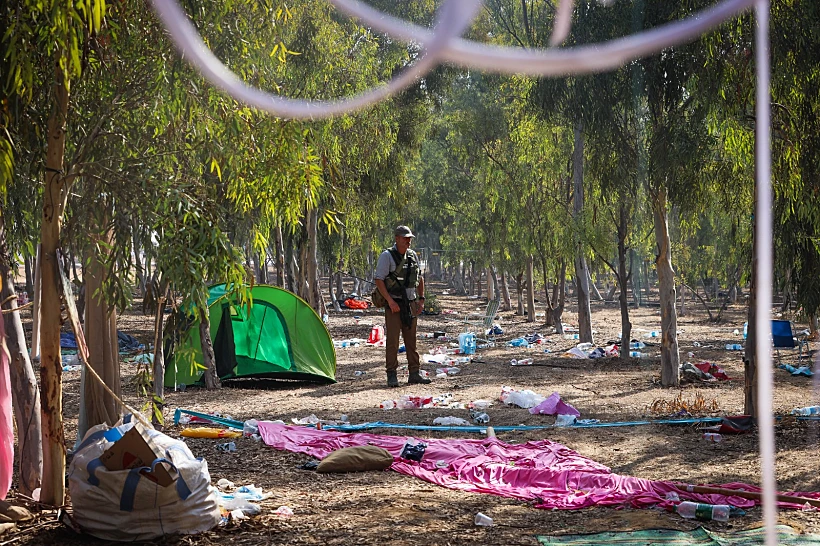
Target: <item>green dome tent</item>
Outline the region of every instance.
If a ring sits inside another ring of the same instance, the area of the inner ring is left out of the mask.
[[[217,374],[221,379],[250,378],[292,379],[329,383],[335,382],[336,362],[335,350],[327,328],[313,309],[303,300],[291,292],[274,286],[258,285],[250,288],[253,304],[241,303],[227,293],[224,283],[210,288],[208,303],[210,314],[210,331],[215,351]],[[168,387],[201,383],[203,359],[198,329],[194,328],[184,334],[166,362],[164,385]],[[195,370],[191,364],[191,353],[198,366]]]

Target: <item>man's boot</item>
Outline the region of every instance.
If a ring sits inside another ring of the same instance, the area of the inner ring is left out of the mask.
[[[395,371],[387,371],[387,384],[389,388],[396,388],[400,386],[397,376],[397,372]]]
[[[408,380],[408,384],[431,384],[431,379],[421,376],[418,370],[416,371],[411,371]]]

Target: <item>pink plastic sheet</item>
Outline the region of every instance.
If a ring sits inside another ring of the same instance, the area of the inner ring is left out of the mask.
[[[540,404],[528,410],[532,414],[559,415],[572,415],[579,417],[580,413],[577,409],[561,400],[559,393],[554,392]]]
[[[14,440],[14,432],[12,418],[12,399],[10,383],[10,372],[9,368],[10,358],[5,340],[4,320],[0,317],[0,500],[5,500],[12,481],[14,454],[13,450]]]
[[[421,462],[406,461],[398,457],[407,440],[421,441],[414,437],[385,436],[365,433],[347,433],[260,422],[259,430],[264,442],[275,449],[307,454],[320,459],[340,448],[365,445],[379,446],[390,452],[395,460],[392,470],[452,489],[478,493],[485,493],[535,502],[535,507],[549,509],[576,509],[596,505],[627,505],[637,508],[656,505],[666,508],[678,503],[666,499],[667,493],[676,492],[681,499],[713,504],[729,504],[742,508],[751,508],[756,501],[734,496],[689,493],[679,490],[673,482],[650,480],[615,474],[607,467],[583,456],[558,443],[546,439],[511,446],[494,438],[475,440],[451,439],[423,439],[428,445]],[[731,482],[717,487],[761,491],[756,486]],[[805,497],[820,498],[820,493],[789,493]],[[780,504],[784,507],[800,508],[800,505]]]

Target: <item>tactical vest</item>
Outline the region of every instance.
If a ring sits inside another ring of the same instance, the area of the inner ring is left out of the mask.
[[[403,257],[393,248],[387,249],[395,262],[396,266],[384,280],[388,293],[400,295],[402,298],[406,297],[406,293],[400,289],[414,288],[418,285],[419,277],[419,265],[417,256],[413,250],[408,249]]]

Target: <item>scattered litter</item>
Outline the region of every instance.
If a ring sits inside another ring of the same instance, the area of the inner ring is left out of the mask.
[[[709,362],[704,361],[693,365],[700,370],[710,375],[719,380],[730,380],[731,378],[725,373],[724,369],[714,364]]]
[[[450,376],[458,374],[461,370],[457,367],[445,367],[436,369],[437,377],[442,374],[446,376]]]
[[[554,392],[542,402],[529,410],[531,414],[558,415],[572,415],[578,417],[580,413],[577,409],[561,400],[561,398],[558,392]]]
[[[577,334],[566,334],[564,337],[565,339],[570,340],[578,340],[579,338],[579,334],[575,333]]]
[[[152,364],[154,357],[154,353],[145,353],[138,355],[134,358],[132,362],[138,364]]]
[[[362,344],[366,342],[366,340],[359,338],[350,338],[352,339],[338,340],[333,341],[334,348],[358,347]]]
[[[705,432],[702,436],[703,439],[711,442],[718,443],[722,441],[722,435],[718,433],[710,432]]]
[[[468,426],[469,422],[462,418],[451,416],[445,417],[438,417],[433,420],[433,425],[454,426]]]
[[[480,512],[475,515],[475,525],[478,526],[489,527],[493,526],[493,519],[488,516]]]
[[[487,410],[492,404],[491,401],[479,399],[471,402],[468,404],[468,408],[483,411]]]
[[[638,341],[632,340],[629,345],[630,349],[641,349],[646,347],[645,343]]]
[[[570,358],[579,359],[587,359],[588,357],[587,353],[577,347],[573,347],[564,353],[562,356]]]
[[[507,343],[508,346],[513,347],[525,347],[523,348],[529,347],[529,343],[526,338],[522,337],[520,337],[512,340]]]
[[[184,437],[197,438],[209,438],[213,439],[230,438],[237,438],[242,436],[242,433],[236,430],[226,429],[222,429],[207,427],[198,427],[194,428],[185,428],[179,434]]]
[[[358,370],[354,372],[354,376],[358,377],[366,375],[367,372],[365,371]]]
[[[235,483],[225,478],[221,478],[217,483],[217,487],[221,489],[231,489],[235,488]]]
[[[460,333],[458,337],[459,350],[461,354],[475,354],[476,350],[476,341],[475,334],[467,332],[469,333]]]
[[[502,328],[497,324],[493,324],[493,326],[486,331],[486,335],[502,335],[504,332]]]
[[[294,514],[293,510],[289,507],[284,505],[276,509],[273,513],[282,517],[288,518],[293,516]]]
[[[471,418],[478,424],[485,424],[489,423],[490,419],[489,415],[487,413],[475,410],[471,410],[470,413]]]
[[[220,451],[225,452],[236,452],[236,446],[235,442],[227,442],[229,443],[219,444],[215,447]]]
[[[415,441],[411,439],[406,442],[400,454],[400,458],[413,461],[420,462],[422,459],[428,444],[421,441]]]
[[[537,406],[546,399],[546,398],[530,390],[518,390],[505,386],[503,386],[499,399],[507,405],[514,405],[523,408],[531,408]]]
[[[80,365],[66,365],[62,367],[62,371],[65,372],[74,372],[82,370]]]
[[[809,406],[807,407],[792,409],[791,413],[792,415],[805,416],[816,415],[820,414],[820,406]]]
[[[555,425],[557,427],[563,427],[575,425],[577,418],[575,415],[567,414],[560,414],[556,416]]]
[[[533,359],[531,358],[527,358],[523,359],[512,359],[510,363],[513,366],[528,366],[533,365]]]
[[[726,344],[725,346],[726,350],[735,351],[739,351],[743,350],[743,346],[739,344]]]
[[[527,341],[530,345],[535,344],[540,344],[549,341],[539,333],[534,333],[524,336]]]
[[[788,364],[780,364],[779,368],[783,369],[795,376],[802,375],[808,377],[812,377],[814,374],[810,366],[803,366],[796,368]]]
[[[308,416],[303,418],[292,418],[292,423],[299,425],[315,425],[320,422],[319,418],[314,414]]]

